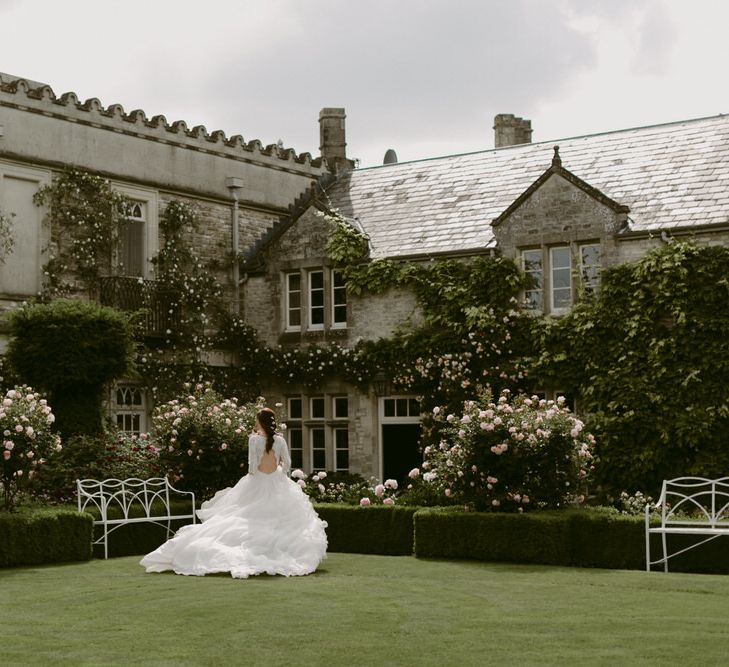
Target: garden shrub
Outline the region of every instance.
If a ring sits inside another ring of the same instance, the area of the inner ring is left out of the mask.
[[[142,434],[138,437],[121,432],[114,429],[95,436],[78,435],[67,440],[62,450],[53,457],[41,470],[34,480],[32,489],[35,496],[51,502],[74,501],[77,479],[91,479],[102,480],[110,478],[123,479],[134,477],[144,479],[163,476],[157,448],[152,444],[146,434]]]
[[[327,522],[328,551],[354,553],[390,555],[411,555],[413,551],[413,516],[418,509],[414,507],[389,507],[384,505],[364,507],[323,503],[314,506],[320,518]]]
[[[17,512],[0,512],[0,567],[43,564],[57,562],[90,560],[92,554],[91,547],[93,527],[92,517],[87,514],[80,514],[71,508],[23,508]]]
[[[441,503],[470,504],[478,510],[522,511],[530,507],[547,508],[563,507],[569,503],[584,501],[585,485],[592,467],[593,436],[583,430],[583,423],[574,417],[561,402],[546,401],[519,395],[512,402],[506,389],[495,403],[488,393],[476,400],[465,401],[461,414],[448,413],[436,406],[433,410],[432,431],[438,443],[425,446],[422,476],[416,468],[409,474],[416,484],[432,485],[441,494]]]
[[[131,325],[126,315],[116,310],[81,301],[60,300],[47,304],[27,305],[13,312],[10,318],[11,338],[7,353],[8,360],[21,380],[47,393],[57,418],[56,427],[64,437],[77,434],[97,434],[103,430],[102,396],[105,384],[124,375],[132,368],[133,348]]]
[[[234,485],[247,472],[248,438],[254,427],[256,414],[263,406],[262,399],[254,404],[238,405],[237,398],[223,399],[207,384],[198,384],[193,388],[187,385],[190,394],[180,399],[175,399],[156,408],[153,418],[155,441],[160,453],[160,466],[169,477],[176,488],[194,492],[200,501],[210,498],[217,490]]]
[[[34,477],[61,448],[60,438],[50,431],[55,418],[45,399],[31,388],[23,385],[9,390],[5,393],[0,402],[0,449],[2,456],[0,463],[0,483],[3,493],[3,505],[6,510],[11,508],[18,493],[32,483]]]

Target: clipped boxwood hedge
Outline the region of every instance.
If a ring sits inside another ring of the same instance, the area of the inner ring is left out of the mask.
[[[390,507],[378,505],[366,507],[324,503],[314,506],[320,518],[327,522],[328,551],[337,552],[389,555],[413,555],[413,517],[419,508],[414,507]]]
[[[415,554],[419,557],[461,558],[491,561],[499,561],[561,565],[569,561],[570,528],[561,512],[539,512],[520,514],[467,512],[453,508],[434,508],[419,510],[414,517],[415,539]]]
[[[470,513],[454,508],[430,508],[418,511],[414,516],[415,532],[415,555],[419,557],[454,558],[619,569],[645,569],[644,517],[623,515],[610,508],[597,508],[516,514],[484,513]],[[670,559],[669,571],[703,573],[729,573],[729,537],[722,537]],[[690,536],[669,535],[669,554],[700,541]],[[651,535],[651,556],[654,561],[661,554],[660,535]]]
[[[108,542],[108,557],[114,557],[146,554],[154,550],[167,540],[168,536],[165,522],[161,525],[145,521],[137,523],[124,524],[117,527],[111,526],[113,530],[109,533]],[[179,500],[170,500],[170,514],[185,514],[190,512],[191,506],[189,501]],[[129,518],[140,517],[145,515],[141,507],[135,504],[130,507]],[[113,520],[122,516],[121,509],[112,505],[108,510],[108,518]],[[93,545],[93,553],[95,558],[104,558],[104,544]],[[171,522],[172,534],[184,525],[192,522],[188,520],[176,520]],[[90,506],[85,511],[96,521],[100,519],[100,514],[97,508]],[[97,524],[94,528],[94,540],[99,539],[103,534],[103,527]],[[153,515],[156,509],[159,513],[164,513],[164,506],[161,501],[152,507]]]
[[[332,504],[316,504],[316,510],[320,517],[327,522],[328,551],[388,555],[413,555],[413,516],[418,508],[375,506],[366,507]],[[154,550],[167,539],[166,528],[147,522],[141,522],[119,526],[109,535],[109,556],[142,555]],[[183,513],[189,511],[189,504],[172,502],[172,513]],[[103,558],[103,545],[94,545],[94,556]],[[173,531],[190,521],[172,521]],[[120,514],[113,506],[109,511],[109,518],[117,518]],[[133,507],[130,516],[141,516],[141,510]],[[95,539],[102,535],[101,526],[95,526]],[[98,521],[99,513],[92,507],[88,511]]]
[[[68,508],[22,508],[17,512],[0,512],[0,567],[6,567],[72,561],[85,561],[92,557],[91,543],[93,526],[91,517]]]

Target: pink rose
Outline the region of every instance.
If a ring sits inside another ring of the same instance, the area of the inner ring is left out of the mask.
[[[414,479],[418,478],[420,474],[420,470],[417,468],[413,468],[408,474],[408,478]]]
[[[377,497],[381,497],[384,493],[385,489],[384,485],[380,484],[379,484],[375,486],[374,492]]]
[[[363,507],[368,506],[372,503],[368,497],[363,497],[363,499],[362,497],[359,504]]]
[[[394,505],[394,499],[388,497],[383,500],[383,504],[386,505],[390,506]]]
[[[298,482],[297,483],[301,489],[304,489],[306,485],[305,481],[301,479],[300,479],[296,481]]]
[[[3,456],[6,461],[10,459],[11,455],[11,452],[7,450],[3,451]]]

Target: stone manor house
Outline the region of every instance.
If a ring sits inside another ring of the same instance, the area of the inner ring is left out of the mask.
[[[240,314],[268,346],[337,342],[345,346],[389,336],[399,324],[417,317],[416,297],[406,289],[393,289],[378,295],[351,296],[324,250],[330,230],[312,203],[317,192],[369,241],[370,257],[420,261],[498,253],[516,259],[535,280],[523,299],[529,308],[557,315],[569,309],[581,285],[599,281],[598,268],[633,260],[672,237],[690,236],[701,242],[729,244],[729,116],[723,115],[532,144],[530,122],[506,113],[495,117],[495,147],[458,155],[400,163],[390,150],[382,166],[358,169],[346,153],[344,108],[323,108],[319,114],[321,156],[314,157],[281,147],[167,120],[114,104],[105,108],[97,99],[79,100],[72,92],[57,96],[49,86],[0,73],[0,211],[12,215],[15,249],[0,266],[0,355],[6,347],[7,330],[1,315],[39,292],[51,230],[44,210],[33,203],[33,194],[69,165],[104,177],[134,202],[134,223],[118,251],[126,258],[124,274],[110,279],[155,281],[152,259],[160,246],[159,217],[171,200],[195,203],[203,226],[194,243],[199,254],[211,260],[225,251],[242,259],[225,266],[218,277],[231,311]],[[346,470],[380,478],[399,477],[415,463],[420,417],[416,397],[358,389],[335,379],[314,394],[299,386],[267,386],[267,401],[284,403],[289,425],[288,437],[295,463],[307,470]],[[146,430],[152,407],[142,388],[124,381],[110,391],[110,412],[119,426],[131,431]],[[235,363],[235,359],[211,355],[209,363]]]

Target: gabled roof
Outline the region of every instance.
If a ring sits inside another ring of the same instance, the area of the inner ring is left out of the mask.
[[[498,225],[506,219],[515,211],[554,174],[563,178],[579,189],[586,193],[591,197],[616,212],[621,213],[629,213],[629,207],[614,201],[563,167],[559,155],[559,146],[554,146],[554,155],[551,166],[518,197],[508,208],[492,221],[493,226]]]
[[[370,237],[373,258],[481,251],[495,245],[491,222],[505,212],[550,166],[554,144],[559,144],[563,166],[573,175],[615,203],[630,208],[631,229],[638,231],[683,228],[706,224],[729,223],[729,115],[719,116],[517,146],[426,160],[385,165],[346,173],[327,189],[332,207],[348,218],[356,218]]]

